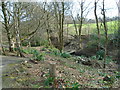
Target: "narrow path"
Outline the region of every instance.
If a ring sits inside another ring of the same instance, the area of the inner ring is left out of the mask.
[[[3,67],[8,65],[9,64],[18,63],[22,61],[29,60],[29,58],[24,58],[12,56],[4,56],[0,55],[0,59],[2,62],[0,64],[0,71],[2,67],[3,70]]]
[[[6,86],[1,84],[3,84],[2,81],[2,72],[3,74],[5,70],[6,71],[7,68],[8,70],[7,66],[10,64],[13,64],[23,62],[21,61],[29,60],[29,58],[24,58],[12,56],[4,56],[0,55],[0,90],[2,89],[2,86]]]

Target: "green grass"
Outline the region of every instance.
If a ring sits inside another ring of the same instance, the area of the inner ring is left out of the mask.
[[[83,24],[82,29],[82,35],[87,35],[89,33],[90,34],[97,33],[96,24],[97,23],[93,23],[89,24]],[[111,22],[107,22],[108,34],[114,34],[117,30],[118,26],[118,22],[116,21],[109,21]],[[75,33],[75,31],[74,24],[68,24],[69,34],[70,34],[74,35]],[[100,30],[100,33],[103,34],[104,34],[104,30],[103,25]],[[79,26],[79,24],[75,24],[77,25],[78,28]],[[65,29],[67,25],[64,25]],[[99,25],[101,24],[100,22]],[[66,30],[67,30],[67,29],[66,28]]]

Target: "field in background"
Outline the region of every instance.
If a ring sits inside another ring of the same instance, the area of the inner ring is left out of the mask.
[[[82,35],[94,34],[97,33],[96,24],[97,23],[90,23],[86,24],[83,24],[82,29]],[[108,32],[108,34],[113,34],[117,31],[118,27],[118,21],[109,21],[111,22],[107,22]],[[70,35],[74,35],[75,33],[75,29],[74,24],[68,24],[68,32]],[[101,23],[98,24],[101,26],[100,31],[101,34],[104,34],[104,30],[102,25],[101,24]],[[64,28],[67,32],[67,25],[64,25]],[[79,27],[79,24],[77,24],[77,27]]]

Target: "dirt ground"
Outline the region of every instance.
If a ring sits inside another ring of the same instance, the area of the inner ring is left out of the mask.
[[[45,80],[49,80],[50,73],[49,72],[51,65],[51,63],[56,65],[56,78],[57,82],[59,82],[56,87],[58,88],[62,87],[63,88],[70,88],[74,86],[75,86],[75,82],[77,85],[78,83],[80,88],[98,88],[107,87],[120,88],[119,83],[119,79],[115,78],[113,79],[114,83],[103,82],[103,77],[104,79],[105,75],[112,77],[115,77],[117,72],[116,68],[107,70],[105,72],[101,69],[85,65],[84,65],[80,63],[76,63],[77,57],[64,58],[59,56],[51,55],[53,54],[47,54],[48,50],[44,51],[40,50],[45,47],[41,47],[35,48],[43,53],[42,52],[46,53],[44,61],[37,61],[37,64],[34,63],[30,60],[26,61],[26,60],[17,64],[10,64],[7,66],[8,68],[3,74],[2,76],[3,80],[3,88],[8,88],[6,87],[13,88],[40,88],[44,87],[49,88],[54,86],[51,84],[47,85],[44,83],[49,82]],[[27,54],[25,56],[30,58],[33,55]]]

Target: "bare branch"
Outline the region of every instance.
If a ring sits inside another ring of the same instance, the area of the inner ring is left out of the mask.
[[[5,24],[5,23],[1,21],[0,21],[4,26]]]
[[[14,12],[12,12],[7,9],[6,9],[9,15],[11,15],[13,17],[12,13]]]
[[[10,24],[8,28],[11,29],[11,28],[14,24],[13,22],[11,25]]]
[[[27,35],[25,35],[27,36],[20,41],[23,42],[25,40],[32,38],[37,31],[40,25],[40,21],[39,19],[39,23],[36,29],[32,32]]]
[[[87,10],[87,9],[91,3],[92,2],[90,2],[83,11],[83,12]]]
[[[3,20],[4,18],[1,14],[0,16]]]
[[[29,36],[35,33],[36,33],[36,32],[38,29],[40,25],[40,21],[39,19],[39,23],[37,27],[34,31],[27,35],[29,35]]]

